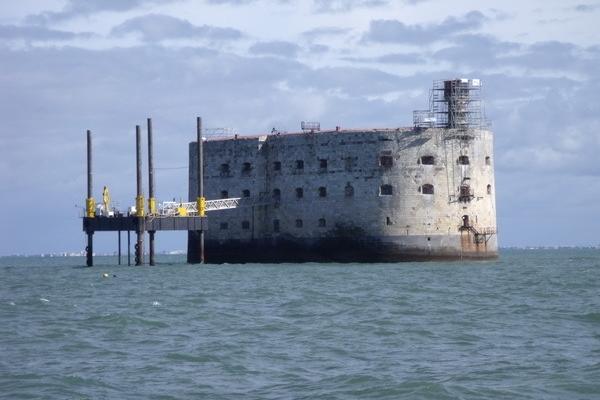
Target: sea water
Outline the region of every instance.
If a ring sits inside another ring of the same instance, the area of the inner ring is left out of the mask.
[[[8,399],[294,399],[600,399],[600,249],[504,250],[498,260],[483,262],[439,262],[380,264],[185,265],[183,257],[159,257],[157,267],[117,267],[115,257],[97,257],[94,268],[83,268],[84,258],[0,257],[0,397]]]

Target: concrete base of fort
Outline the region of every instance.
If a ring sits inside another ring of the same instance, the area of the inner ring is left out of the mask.
[[[355,238],[332,238],[310,239],[280,236],[271,238],[240,241],[233,240],[221,241],[210,240],[205,242],[205,262],[210,263],[234,263],[335,262],[361,262],[366,263],[445,260],[493,259],[498,257],[496,235],[475,241],[471,233],[459,233],[450,235],[417,235]],[[199,262],[198,248],[199,249],[198,237],[191,231],[188,240],[188,262]]]

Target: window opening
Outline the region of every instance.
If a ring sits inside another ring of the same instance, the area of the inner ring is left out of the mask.
[[[318,226],[321,227],[326,227],[326,220],[324,218],[320,218],[318,221]]]
[[[242,221],[242,228],[243,230],[247,230],[250,229],[250,222],[248,221]]]
[[[459,156],[457,161],[459,165],[468,165],[470,164],[469,157],[465,155],[460,155],[462,156]]]
[[[422,185],[421,193],[423,194],[434,194],[434,186],[430,184],[426,184]]]
[[[296,194],[296,198],[303,198],[303,188],[296,188],[295,190]]]
[[[348,182],[344,189],[345,195],[345,197],[353,197],[354,195],[354,190],[353,186],[349,183]]]
[[[386,184],[380,186],[380,195],[392,195],[393,193],[393,189],[392,185]]]
[[[421,164],[426,165],[434,165],[435,163],[435,157],[433,156],[422,156],[420,160],[421,160]]]
[[[327,195],[327,191],[326,187],[319,187],[318,191],[319,195],[319,197],[326,197]]]
[[[301,219],[296,219],[295,224],[297,229],[298,228],[302,228],[303,226],[303,220]]]

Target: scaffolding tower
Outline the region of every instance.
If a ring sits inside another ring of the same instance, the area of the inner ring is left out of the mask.
[[[455,79],[451,80],[438,80],[433,82],[433,87],[430,91],[428,110],[417,110],[413,112],[413,123],[416,128],[440,128],[455,129],[465,131],[474,128],[483,128],[489,125],[484,114],[483,103],[481,97],[481,89],[482,87],[480,79]]]

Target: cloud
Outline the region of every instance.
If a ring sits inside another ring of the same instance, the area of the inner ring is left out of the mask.
[[[33,15],[27,16],[27,23],[42,24],[61,21],[83,16],[87,16],[101,12],[122,12],[134,9],[147,5],[155,5],[175,2],[181,0],[68,0],[60,12],[50,12],[48,11]]]
[[[346,34],[352,30],[347,28],[333,27],[319,27],[303,32],[302,35],[303,36],[310,40],[314,40],[323,37],[340,36]]]
[[[374,57],[346,57],[342,59],[349,61],[361,63],[372,63],[395,64],[420,64],[426,62],[426,58],[422,54],[416,53],[392,53]]]
[[[90,33],[78,33],[66,31],[50,29],[48,28],[36,26],[0,25],[0,39],[10,40],[21,39],[31,41],[65,41],[83,37],[87,38],[93,35]]]
[[[581,4],[574,6],[572,9],[579,12],[588,13],[592,12],[600,8],[600,4]]]
[[[296,57],[301,48],[297,44],[289,42],[283,41],[272,41],[268,42],[260,42],[256,43],[249,48],[249,52],[253,54],[260,55],[272,55],[284,57],[288,57],[292,58]]]
[[[314,6],[315,12],[320,13],[329,13],[346,12],[352,10],[356,8],[367,8],[378,7],[383,6],[389,4],[389,0],[314,0]]]
[[[368,42],[391,43],[409,43],[420,44],[443,40],[455,34],[480,28],[487,19],[485,15],[478,11],[472,11],[461,17],[448,17],[439,24],[421,25],[407,25],[397,20],[377,20],[371,21],[369,29],[363,36],[363,40]]]
[[[148,15],[132,18],[113,28],[111,32],[112,36],[123,36],[130,33],[139,34],[144,41],[152,42],[170,39],[202,38],[212,40],[235,40],[239,39],[243,36],[240,31],[232,28],[224,28],[205,25],[199,26],[194,25],[186,20],[159,14],[148,14]]]

